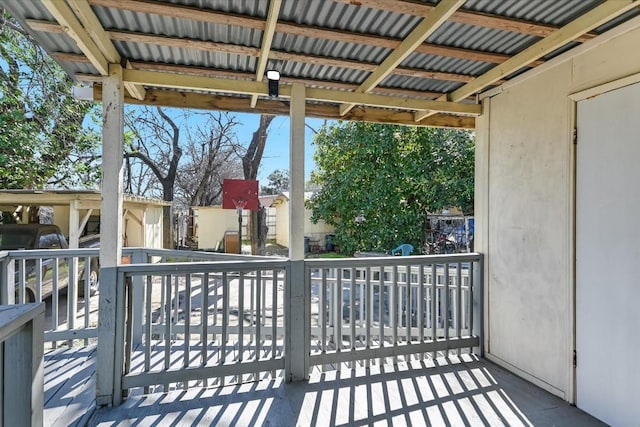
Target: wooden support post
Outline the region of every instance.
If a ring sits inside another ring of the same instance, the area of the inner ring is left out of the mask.
[[[309,309],[310,300],[306,297],[307,289],[305,282],[304,257],[304,156],[305,106],[305,87],[299,83],[292,86],[290,109],[291,126],[290,145],[290,181],[291,185],[289,218],[290,222],[289,256],[291,263],[285,295],[286,313],[285,377],[287,381],[300,381],[308,378],[308,363],[309,353],[308,348],[309,318],[306,314]]]
[[[124,130],[124,86],[122,78],[122,66],[110,63],[108,76],[103,79],[103,135],[102,164],[103,174],[101,213],[101,240],[100,255],[101,269],[100,274],[98,356],[96,386],[96,401],[98,405],[107,405],[120,403],[114,401],[114,377],[122,374],[114,371],[114,354],[118,354],[114,346],[123,344],[116,342],[116,308],[117,266],[121,260],[122,246],[122,214],[123,198],[122,190],[123,176],[122,161]]]

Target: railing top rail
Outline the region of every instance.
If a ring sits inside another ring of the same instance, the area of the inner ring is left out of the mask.
[[[95,256],[99,256],[99,248],[77,248],[73,249],[44,249],[22,250],[14,250],[8,251],[8,257],[12,259],[27,259],[44,258],[67,257],[74,257]]]
[[[283,259],[280,257],[267,256],[247,255],[222,253],[214,252],[198,251],[171,249],[137,247],[127,247],[122,249],[125,254],[132,253],[137,251],[141,251],[150,256],[171,257],[177,257],[196,258],[217,260],[221,259],[230,260],[243,260],[247,259],[256,260],[264,260]]]
[[[289,262],[286,258],[281,260],[248,260],[240,261],[236,260],[226,261],[200,262],[197,263],[187,262],[152,264],[127,264],[118,266],[118,270],[126,274],[140,275],[145,274],[152,274],[154,275],[172,273],[191,273],[214,272],[238,272],[277,269],[285,269],[289,266]]]
[[[0,306],[0,342],[4,341],[15,333],[24,325],[35,318],[39,315],[44,314],[45,308],[45,303],[34,303],[30,304],[10,305]]]
[[[427,264],[449,264],[469,262],[475,262],[481,260],[481,254],[477,253],[462,253],[458,254],[434,255],[407,256],[403,257],[397,256],[373,257],[351,258],[347,258],[305,259],[305,266],[308,268],[338,268],[361,267],[378,267],[382,265],[387,266],[401,266]]]

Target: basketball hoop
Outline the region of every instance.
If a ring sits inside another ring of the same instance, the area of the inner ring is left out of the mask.
[[[241,215],[243,210],[246,206],[248,202],[247,200],[241,199],[232,199],[234,205],[237,213],[239,215]]]

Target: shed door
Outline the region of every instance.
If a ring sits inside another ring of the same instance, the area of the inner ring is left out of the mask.
[[[637,398],[640,381],[640,127],[640,83],[610,92],[578,103],[577,120],[578,131],[576,201],[576,294],[577,406],[605,422],[614,425],[636,425],[640,419],[640,405]]]

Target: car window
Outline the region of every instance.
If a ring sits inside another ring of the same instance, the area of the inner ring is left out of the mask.
[[[52,233],[45,233],[40,236],[40,242],[39,247],[42,249],[58,249],[62,248],[59,236],[57,233],[50,232]]]
[[[0,230],[0,250],[33,249],[34,243],[35,233],[25,233],[24,230],[14,230],[9,229],[5,230]]]

